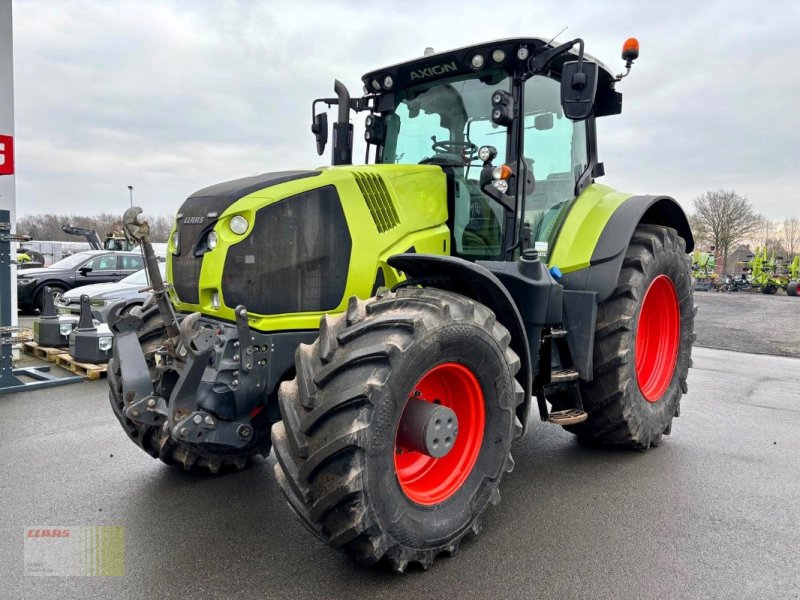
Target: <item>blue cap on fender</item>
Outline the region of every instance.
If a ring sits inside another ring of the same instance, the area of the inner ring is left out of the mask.
[[[558,280],[558,279],[562,278],[563,275],[560,269],[557,266],[553,266],[549,268],[549,272],[553,278]]]

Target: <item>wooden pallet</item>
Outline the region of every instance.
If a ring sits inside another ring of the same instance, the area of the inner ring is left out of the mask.
[[[67,348],[56,348],[39,346],[36,342],[23,342],[23,349],[24,353],[47,361],[48,362],[56,362],[56,358],[60,355],[69,353]]]
[[[90,380],[97,380],[107,373],[107,364],[99,364],[85,363],[77,361],[67,353],[56,356],[55,361],[57,365],[69,370]]]

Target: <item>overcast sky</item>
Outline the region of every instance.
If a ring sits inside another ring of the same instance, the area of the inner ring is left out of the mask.
[[[275,170],[318,166],[329,162],[329,155],[317,157],[310,128],[310,104],[313,98],[331,95],[335,76],[360,94],[360,76],[370,69],[418,57],[427,45],[439,51],[497,38],[527,35],[550,38],[566,26],[570,27],[559,39],[583,36],[587,51],[615,69],[621,69],[620,46],[628,36],[638,36],[642,51],[630,77],[617,86],[624,95],[623,115],[599,119],[599,149],[607,170],[602,182],[624,191],[672,195],[688,208],[693,198],[708,189],[727,188],[748,195],[758,211],[773,219],[800,215],[796,198],[800,128],[800,3],[763,0],[691,1],[514,1],[402,2],[145,1],[14,0],[17,194],[18,214],[122,212],[128,205],[128,185],[134,185],[134,201],[150,213],[172,214],[187,195],[212,183]],[[364,156],[360,143],[354,155]]]

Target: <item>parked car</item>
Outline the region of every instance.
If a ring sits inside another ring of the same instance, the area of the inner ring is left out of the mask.
[[[17,273],[18,304],[21,310],[30,312],[35,309],[42,309],[44,302],[44,288],[48,286],[55,291],[62,293],[77,287],[89,284],[115,282],[143,268],[145,263],[140,252],[119,252],[99,250],[81,252],[62,259],[48,267],[28,269]]]
[[[80,312],[80,297],[85,294],[89,296],[92,313],[94,319],[101,322],[107,322],[107,316],[114,303],[120,300],[143,304],[149,295],[149,291],[141,291],[149,287],[146,270],[142,269],[115,283],[94,284],[72,289],[60,295],[55,304],[58,313],[78,316]],[[160,263],[159,267],[163,279],[166,277],[166,263]]]

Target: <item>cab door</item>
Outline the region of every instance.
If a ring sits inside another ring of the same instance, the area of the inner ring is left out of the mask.
[[[530,247],[537,249],[545,261],[563,220],[576,198],[577,184],[589,168],[588,128],[590,121],[572,121],[563,115],[560,99],[560,83],[548,77],[534,76],[525,83],[524,98],[525,113],[523,154],[527,167],[533,174],[533,185],[527,184],[523,192],[525,204],[524,221],[530,228]]]

